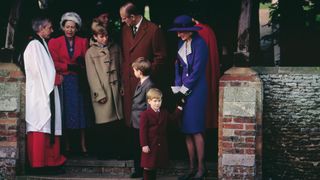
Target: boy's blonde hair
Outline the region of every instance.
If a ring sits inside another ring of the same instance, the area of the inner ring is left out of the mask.
[[[106,28],[98,19],[94,19],[92,23],[92,27],[91,25],[93,35],[95,35],[102,34],[107,36],[108,34],[108,32]]]
[[[151,74],[151,64],[149,60],[144,57],[140,57],[138,58],[132,63],[132,67],[137,70],[140,70],[144,76],[147,76]]]
[[[146,95],[147,99],[147,100],[158,99],[162,99],[162,93],[159,89],[155,88],[150,88],[152,89],[149,89]]]

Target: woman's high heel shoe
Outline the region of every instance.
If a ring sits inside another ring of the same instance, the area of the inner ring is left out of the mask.
[[[207,172],[206,171],[205,169],[202,174],[199,173],[195,174],[195,176],[190,179],[192,180],[203,180],[205,177]]]
[[[178,180],[189,180],[193,178],[193,175],[194,177],[197,171],[193,170],[191,171],[188,172],[188,173],[178,177]]]

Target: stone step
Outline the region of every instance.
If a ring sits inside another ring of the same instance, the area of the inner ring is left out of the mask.
[[[121,177],[112,177],[105,175],[94,175],[82,174],[78,174],[73,176],[72,175],[64,176],[23,176],[18,176],[16,180],[141,180],[141,178],[137,178]],[[157,176],[157,180],[177,180],[178,178],[178,176]],[[204,180],[219,180],[215,177],[205,177]]]
[[[96,180],[100,179],[113,180],[130,180],[129,176],[133,170],[133,160],[98,160],[95,158],[73,158],[68,160],[65,166],[66,174],[53,176],[18,176],[16,180],[51,180],[55,179],[60,180]],[[160,169],[157,172],[157,179],[162,180],[176,180],[178,176],[179,176],[187,172],[188,168],[188,161],[174,160],[176,161],[170,161],[168,168]],[[207,180],[213,180],[217,179],[217,162],[206,162],[207,170]]]

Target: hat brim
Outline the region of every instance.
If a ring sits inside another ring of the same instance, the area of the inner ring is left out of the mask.
[[[175,27],[168,30],[169,31],[175,31],[173,32],[180,31],[198,31],[202,29],[203,28],[196,26],[192,26],[194,27]]]

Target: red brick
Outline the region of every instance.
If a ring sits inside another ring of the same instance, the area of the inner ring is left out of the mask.
[[[233,148],[233,143],[225,142],[222,143],[222,148]]]
[[[17,112],[9,112],[8,115],[9,118],[19,117],[20,114]]]
[[[3,112],[0,112],[0,118],[2,119],[7,118],[7,113]],[[1,121],[1,120],[0,119],[0,121]]]
[[[246,131],[240,130],[236,130],[234,131],[235,135],[244,136],[255,136],[255,131]]]
[[[256,129],[256,125],[254,124],[246,124],[245,127],[246,130],[255,130]]]
[[[249,148],[250,149],[245,149],[245,154],[255,154],[255,149]]]
[[[223,118],[223,122],[232,122],[232,118]]]
[[[6,129],[11,130],[16,130],[17,129],[17,125],[6,125],[9,127]]]
[[[13,130],[0,130],[0,136],[9,136],[16,135],[17,131]]]
[[[24,76],[24,74],[20,71],[11,71],[9,76],[12,78],[23,78]]]
[[[254,144],[250,143],[234,143],[234,147],[243,148],[253,148],[256,146]]]
[[[0,130],[6,130],[6,125],[4,124],[0,124]]]
[[[246,142],[253,143],[255,142],[255,138],[253,137],[246,137],[245,140]]]
[[[223,128],[230,129],[243,129],[243,124],[223,124]]]
[[[7,141],[10,142],[17,142],[17,137],[15,136],[9,136],[11,137],[7,137]]]
[[[17,142],[10,142],[6,141],[4,142],[0,142],[0,147],[17,147]]]
[[[238,123],[255,123],[255,118],[235,118],[234,117],[233,122]]]
[[[225,149],[221,150],[224,152],[222,153],[231,154],[244,154],[245,150],[244,152],[244,149],[236,149],[232,148],[234,149]]]
[[[9,78],[8,77],[7,82],[17,82],[19,80],[16,78]]]

